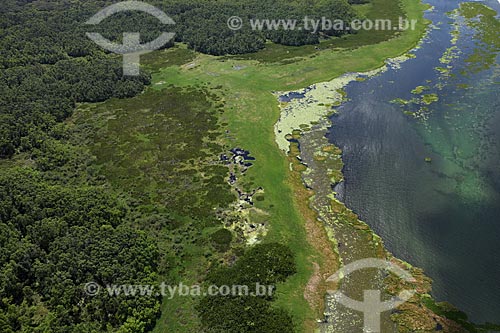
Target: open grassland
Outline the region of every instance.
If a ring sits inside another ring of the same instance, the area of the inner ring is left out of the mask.
[[[408,19],[418,19],[416,30],[401,32],[362,32],[348,37],[323,41],[317,50],[314,46],[288,47],[270,44],[259,53],[235,57],[216,57],[193,53],[181,45],[165,51],[159,51],[143,58],[145,66],[154,71],[152,87],[143,94],[128,101],[111,100],[91,109],[82,108],[77,115],[82,123],[90,124],[101,131],[90,140],[103,172],[117,187],[143,198],[144,211],[152,203],[161,201],[177,208],[180,214],[194,203],[200,217],[219,200],[229,200],[226,187],[214,183],[225,183],[223,172],[217,166],[210,167],[210,154],[217,154],[229,148],[238,147],[248,150],[256,159],[242,181],[249,186],[264,188],[263,200],[255,202],[256,207],[266,213],[270,229],[264,241],[286,243],[294,252],[298,272],[278,286],[275,304],[291,313],[301,331],[311,331],[322,309],[311,307],[304,296],[304,290],[314,271],[314,263],[320,265],[331,264],[331,258],[325,258],[325,253],[313,246],[307,236],[304,202],[305,195],[297,195],[298,178],[290,173],[290,162],[276,146],[273,127],[279,116],[279,109],[274,92],[303,88],[316,82],[327,81],[348,72],[364,72],[380,67],[385,59],[398,56],[416,46],[426,27],[422,14],[424,6],[416,0],[375,0],[371,5],[362,5],[359,9],[369,18],[390,18],[395,20],[405,12]],[[206,228],[213,228],[212,220],[206,218],[199,228],[181,230],[178,239],[165,239],[165,250],[173,242],[186,248],[191,255],[181,258],[182,264],[174,260],[176,253],[171,253],[172,266],[181,265],[171,280],[181,279],[186,284],[198,282],[203,276],[208,261],[195,259],[209,255],[203,250],[208,247],[205,237]],[[194,306],[195,300],[181,297],[163,301],[162,315],[157,325],[156,332],[192,332],[198,329]],[[183,187],[173,182],[182,180],[194,187],[178,195],[169,190]],[[172,160],[184,161],[187,168],[171,170]],[[170,118],[160,111],[166,105],[177,111]],[[200,108],[210,108],[217,122],[205,113],[195,113]],[[182,177],[169,177],[170,172],[181,172]],[[201,170],[214,176],[198,177]],[[217,108],[219,102],[224,105],[223,112]],[[201,131],[193,134],[189,126]],[[191,155],[183,156],[185,148]],[[193,225],[192,221],[185,221],[185,225]],[[180,318],[189,319],[180,323]],[[201,146],[205,150],[196,152]]]
[[[275,95],[271,92],[299,89],[317,82],[330,80],[347,72],[360,72],[372,70],[383,65],[385,59],[398,56],[416,46],[426,26],[422,16],[424,6],[415,0],[403,0],[403,9],[409,19],[418,19],[417,30],[407,31],[397,36],[385,36],[391,39],[372,44],[369,37],[362,34],[348,37],[347,42],[339,42],[346,49],[334,50],[328,49],[306,56],[312,53],[310,47],[291,48],[273,45],[261,53],[250,56],[248,60],[226,58],[222,59],[204,55],[199,55],[190,63],[180,67],[170,67],[162,70],[154,75],[154,89],[162,89],[171,84],[178,86],[208,85],[221,87],[226,105],[222,121],[229,124],[233,145],[249,150],[256,159],[256,163],[249,171],[246,177],[265,189],[265,200],[257,203],[258,207],[269,212],[271,229],[266,240],[286,243],[292,248],[297,258],[298,272],[284,284],[278,287],[278,297],[276,304],[290,311],[299,323],[306,323],[308,328],[320,313],[310,308],[303,295],[303,290],[313,271],[312,261],[321,263],[325,260],[307,241],[304,220],[294,206],[294,192],[289,180],[289,165],[283,154],[275,144],[273,127],[280,115]],[[387,8],[399,8],[398,2],[387,0],[378,0],[372,10],[382,7]],[[287,58],[291,55],[304,56],[299,58]]]
[[[160,267],[163,275],[161,279],[170,285],[175,285],[181,282],[185,285],[193,285],[204,279],[209,260],[218,251],[213,248],[209,238],[210,234],[221,228],[215,213],[215,207],[225,207],[236,199],[226,181],[227,168],[217,162],[225,147],[217,140],[223,130],[217,121],[222,109],[217,96],[207,89],[195,88],[171,88],[162,92],[150,89],[143,94],[130,99],[113,99],[101,104],[82,105],[72,120],[75,124],[73,131],[75,140],[87,143],[99,166],[99,173],[104,175],[114,189],[133,199],[132,205],[139,215],[135,221],[138,228],[145,230],[156,239],[161,251]],[[172,298],[162,302],[164,316],[159,321],[161,327],[168,327],[169,332],[195,332],[200,330],[196,317],[195,298],[187,297]],[[182,49],[178,51],[180,57],[188,56],[189,51]]]

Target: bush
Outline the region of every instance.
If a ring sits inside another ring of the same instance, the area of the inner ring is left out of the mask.
[[[232,232],[224,228],[222,228],[213,233],[210,237],[211,240],[213,245],[218,251],[223,252],[227,251],[229,248],[230,244],[232,240]]]

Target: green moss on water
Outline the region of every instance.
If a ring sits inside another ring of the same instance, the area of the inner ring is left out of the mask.
[[[489,68],[495,64],[498,51],[500,50],[500,20],[496,19],[497,12],[494,10],[480,3],[462,3],[458,12],[465,18],[466,25],[474,29],[476,33],[474,37],[476,40],[480,41],[480,45],[474,49],[474,53],[465,60],[469,65],[468,71],[475,73]]]
[[[418,86],[410,92],[413,94],[421,94],[423,91],[428,90],[431,88],[428,86]]]
[[[435,70],[442,74],[447,74],[451,71],[447,68],[441,67],[435,67]]]
[[[296,140],[300,139],[300,138],[302,135],[302,131],[300,130],[293,130],[291,135],[291,139]]]
[[[453,46],[449,48],[448,48],[441,58],[440,57],[440,62],[443,64],[447,65],[451,63],[453,60],[457,58],[457,54],[458,50],[457,46]]]
[[[341,95],[343,99],[347,98],[347,92],[343,89],[337,89],[336,91]]]
[[[434,93],[430,94],[426,94],[422,95],[422,102],[427,105],[429,105],[433,103],[438,101],[439,99],[438,95]]]
[[[410,100],[406,100],[401,98],[397,98],[393,100],[392,99],[391,103],[402,105],[407,105],[411,102]]]

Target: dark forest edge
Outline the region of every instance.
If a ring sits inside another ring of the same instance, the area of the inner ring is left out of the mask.
[[[104,52],[84,35],[90,28],[82,23],[113,1],[85,1],[77,5],[65,2],[23,1],[8,0],[0,3],[0,87],[2,92],[0,121],[0,157],[11,157],[17,151],[30,151],[38,146],[40,141],[56,124],[69,116],[78,102],[101,102],[112,97],[125,98],[139,94],[149,82],[149,74],[123,79],[119,60]],[[274,31],[260,32],[247,29],[232,32],[227,26],[227,18],[236,13],[242,17],[273,18],[296,18],[322,16],[349,21],[356,17],[356,12],[343,0],[313,2],[313,6],[281,1],[271,3],[263,1],[219,2],[206,1],[176,2],[166,3],[158,1],[150,3],[170,14],[177,23],[173,28],[178,42],[183,42],[196,51],[214,55],[243,54],[263,49],[267,40],[286,45],[317,44],[322,36],[346,34],[346,31],[319,31],[313,34],[307,31]],[[163,28],[154,18],[143,13],[124,13],[115,15],[98,27],[96,31],[113,40],[120,40],[123,31],[138,31],[145,42],[157,37]],[[172,42],[164,47],[173,46]]]

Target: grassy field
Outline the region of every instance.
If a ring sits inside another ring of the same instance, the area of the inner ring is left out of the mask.
[[[196,120],[182,115],[203,106],[204,101],[199,91],[210,91],[224,102],[224,112],[220,114],[219,121],[228,132],[219,144],[228,147],[240,147],[249,151],[256,160],[245,176],[244,182],[264,188],[264,200],[256,202],[256,207],[268,213],[269,230],[265,242],[276,241],[290,246],[296,257],[297,273],[278,287],[276,305],[292,313],[301,331],[310,332],[321,314],[321,308],[312,308],[304,296],[304,289],[314,271],[313,262],[320,265],[332,261],[308,239],[304,209],[304,196],[299,195],[297,176],[293,178],[290,171],[290,162],[276,144],[273,127],[279,116],[279,107],[273,92],[299,89],[318,82],[330,80],[347,72],[368,71],[382,66],[385,59],[402,55],[417,44],[426,26],[422,14],[425,6],[415,0],[374,0],[372,4],[359,6],[359,11],[370,18],[390,18],[395,20],[404,13],[410,19],[419,19],[416,30],[397,33],[392,31],[380,32],[363,32],[347,37],[323,41],[317,50],[314,46],[288,47],[269,44],[266,49],[258,53],[235,57],[216,57],[193,53],[181,45],[169,50],[156,52],[142,58],[146,67],[154,71],[152,87],[142,95],[126,102],[111,101],[98,106],[97,111],[108,123],[102,133],[94,138],[95,152],[103,166],[105,174],[118,186],[129,191],[141,191],[151,202],[162,197],[161,189],[169,184],[162,166],[168,166],[170,147],[161,145],[173,140],[172,135],[178,133],[177,129],[159,126],[158,121],[171,121],[158,116],[154,109],[170,103],[177,103],[176,119],[188,129],[190,122],[198,124]],[[163,302],[162,315],[154,332],[191,332],[199,330],[193,307],[195,300],[175,298]],[[207,261],[195,259],[203,256],[203,242],[191,245],[190,257],[183,258],[182,271],[177,273],[187,285],[200,279]],[[186,90],[196,98],[187,105],[179,100],[187,97]],[[119,153],[110,151],[107,146],[120,146]],[[195,149],[201,143],[189,136],[189,142],[196,142]],[[119,133],[121,129],[128,129],[118,137],[109,133]],[[141,127],[142,119],[149,123],[148,127]],[[185,237],[197,237],[194,230]],[[179,99],[172,95],[172,91],[179,92]],[[193,161],[207,157],[195,155]],[[135,183],[143,184],[141,189],[136,189]],[[178,146],[173,152],[183,154]],[[134,171],[130,174],[123,171],[129,168]],[[86,115],[82,108],[79,116]],[[199,186],[208,185],[202,181]]]
[[[210,234],[221,227],[213,207],[225,207],[236,199],[225,179],[228,168],[216,163],[225,149],[217,139],[224,131],[217,119],[222,110],[217,96],[207,89],[197,88],[171,88],[164,91],[148,90],[143,94],[130,99],[113,99],[104,103],[81,106],[73,118],[75,141],[88,143],[91,152],[96,158],[100,173],[104,175],[114,189],[133,199],[131,205],[138,216],[133,220],[136,227],[145,230],[156,239],[162,253],[160,263],[162,280],[173,286],[181,282],[186,285],[193,285],[204,279],[210,258],[217,255],[209,240]],[[200,330],[196,319],[195,300],[189,297],[180,297],[163,301],[163,313],[170,315],[160,318],[161,327],[168,327],[169,332],[195,332]],[[184,59],[190,52],[183,48],[171,52]]]
[[[248,172],[247,177],[265,189],[265,200],[258,203],[258,207],[269,212],[271,229],[267,237],[267,241],[279,241],[290,245],[297,257],[298,273],[284,284],[278,287],[278,298],[276,304],[290,311],[299,323],[308,323],[307,328],[317,318],[318,312],[309,307],[303,296],[304,287],[313,272],[312,264],[314,260],[322,262],[321,254],[314,250],[307,240],[303,217],[298,212],[294,205],[294,192],[288,178],[289,172],[288,162],[275,144],[273,127],[279,116],[279,109],[273,91],[284,91],[302,88],[314,83],[333,79],[347,72],[367,71],[380,67],[387,58],[399,56],[417,45],[426,25],[422,18],[422,13],[425,6],[414,0],[403,0],[401,7],[410,19],[419,19],[417,30],[407,31],[396,37],[391,34],[385,36],[387,40],[371,44],[372,39],[362,33],[337,42],[336,47],[346,48],[339,50],[328,49],[312,54],[311,47],[303,47],[293,48],[273,45],[260,53],[243,58],[218,58],[200,54],[186,66],[166,68],[154,75],[155,89],[162,89],[171,84],[178,86],[208,85],[222,87],[227,108],[222,120],[227,123],[234,138],[232,145],[239,146],[250,151],[256,158],[256,163]],[[377,0],[372,7],[367,10],[369,16],[386,15],[387,11],[378,11],[378,8],[399,8],[397,2],[389,0]],[[290,56],[302,56],[299,58],[290,58]],[[332,41],[329,45],[335,45],[336,41]]]

